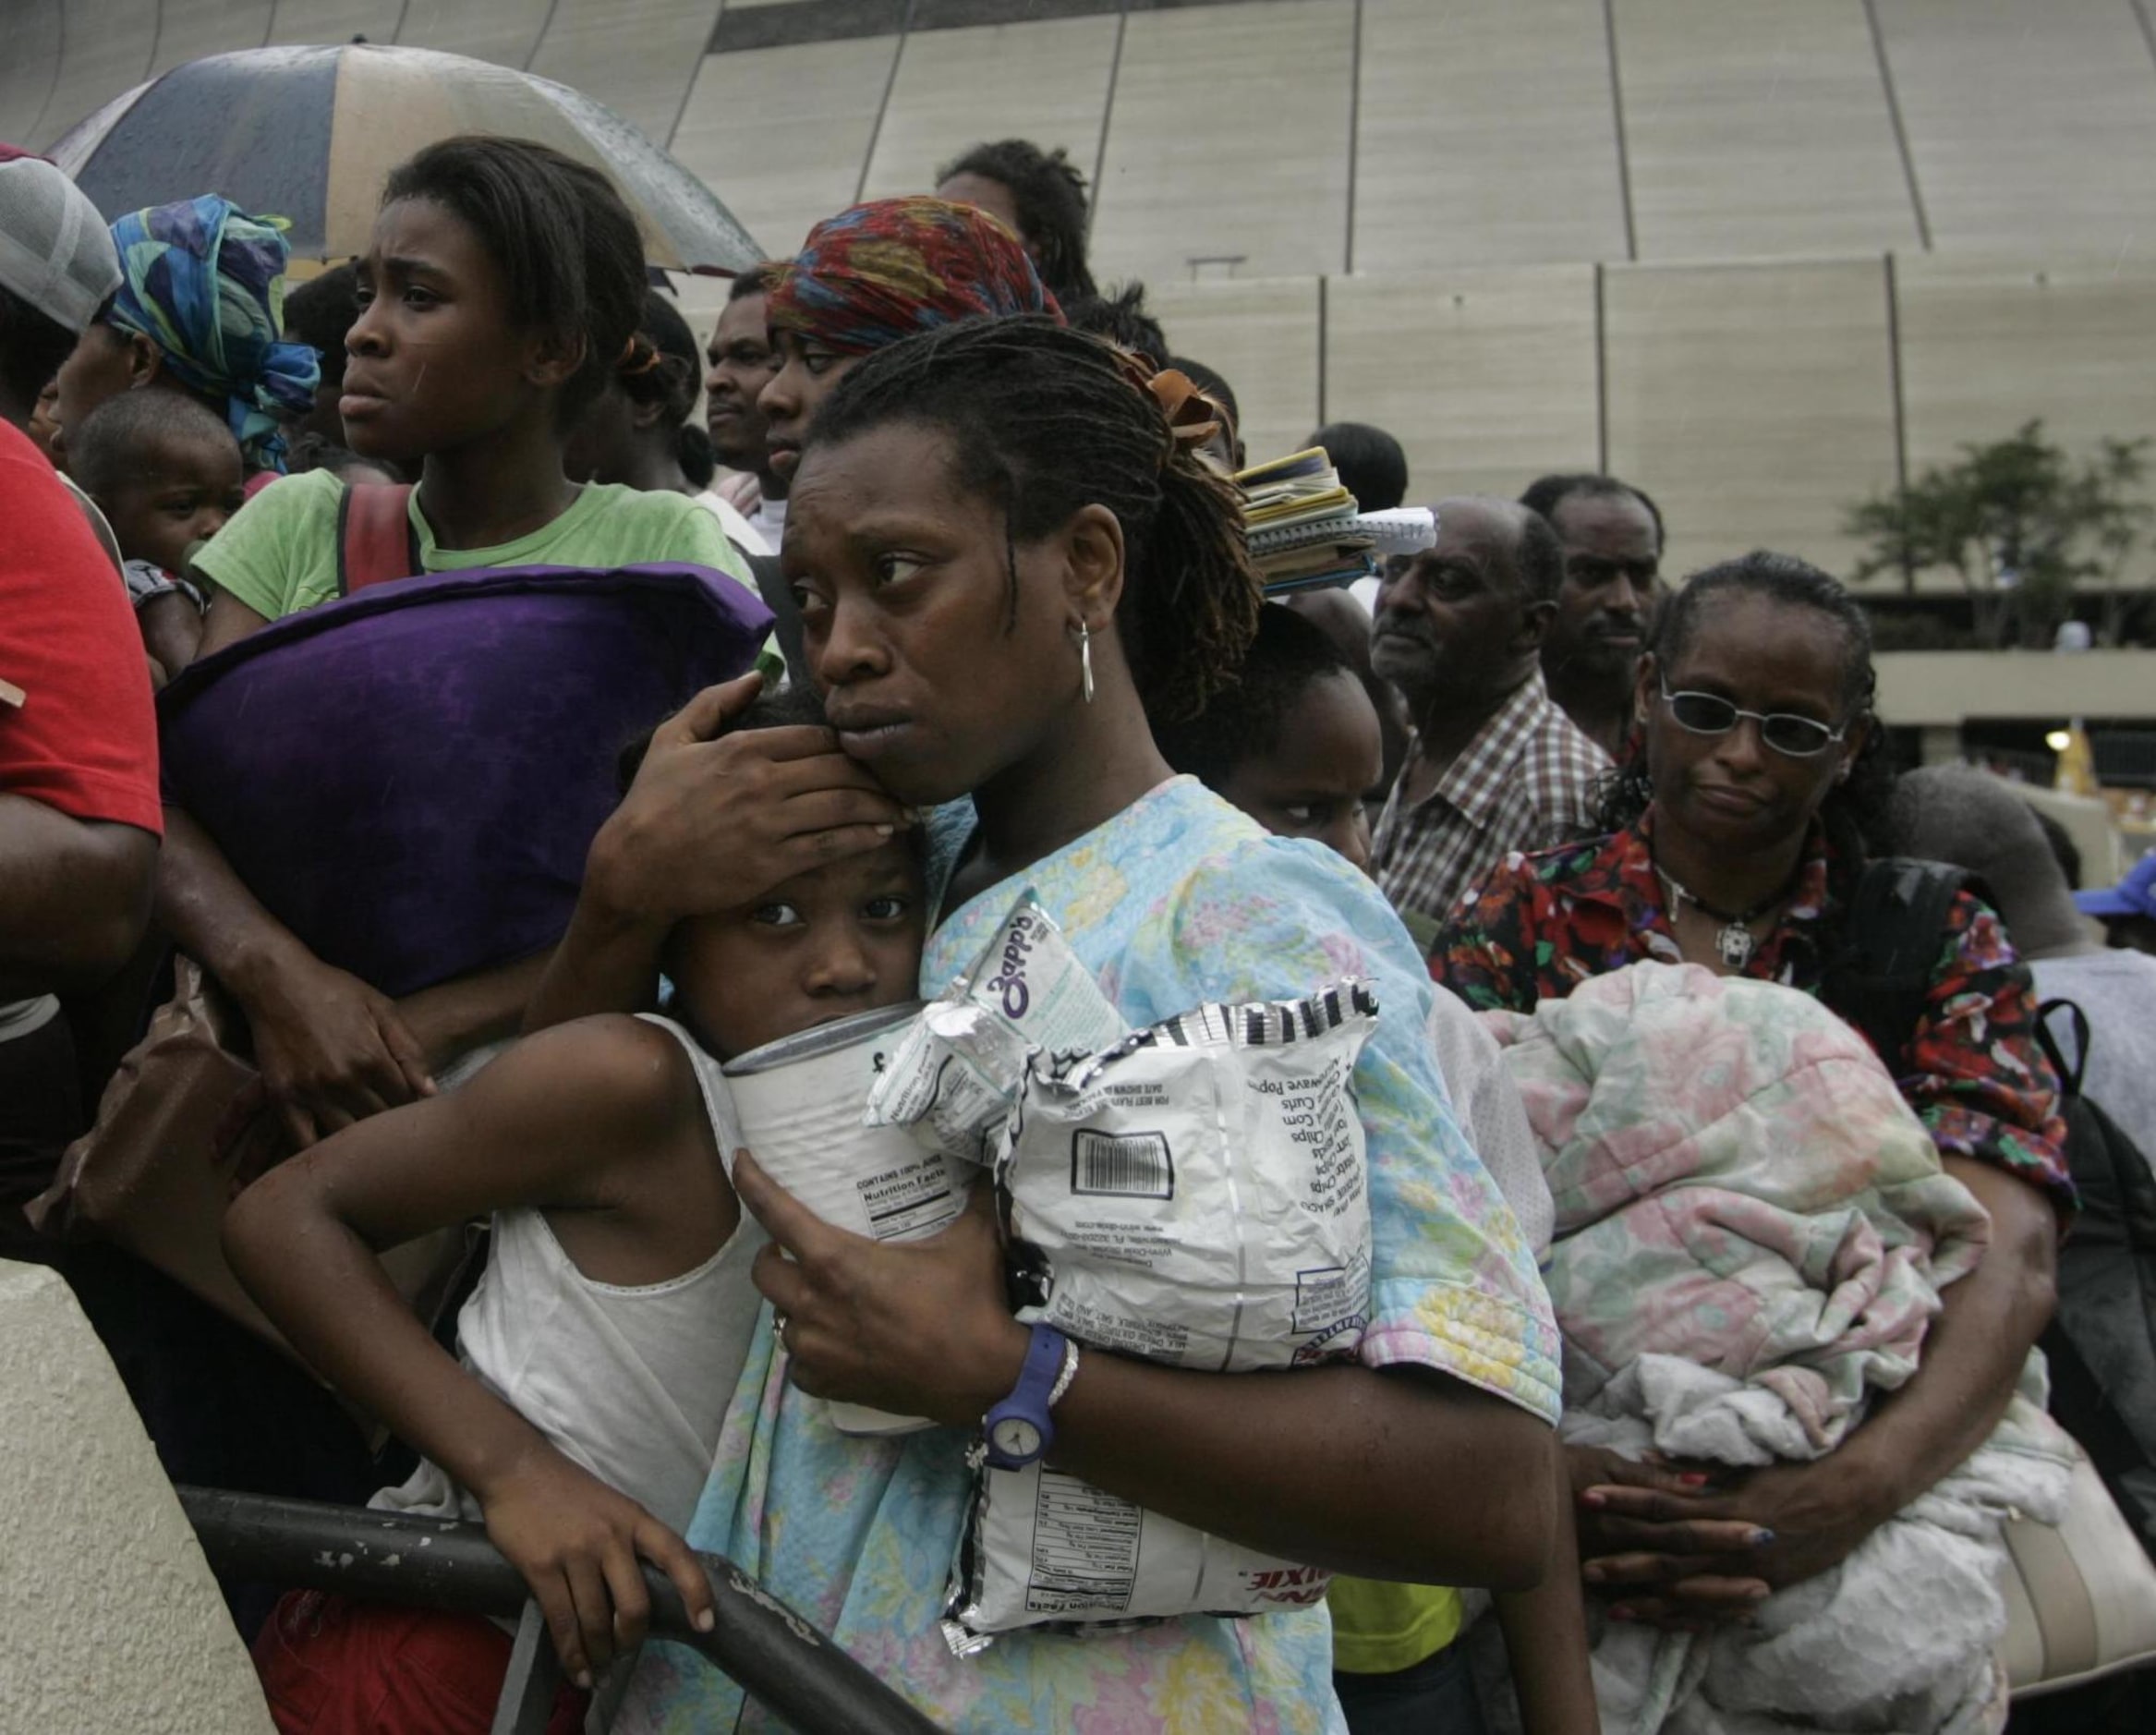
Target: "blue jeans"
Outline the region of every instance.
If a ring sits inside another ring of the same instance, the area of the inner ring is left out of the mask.
[[[1334,1684],[1352,1735],[1485,1735],[1485,1727],[1464,1647],[1456,1641],[1409,1668],[1384,1674],[1334,1673]]]

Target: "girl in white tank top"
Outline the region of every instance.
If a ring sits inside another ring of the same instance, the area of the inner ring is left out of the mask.
[[[628,1286],[600,1281],[578,1268],[540,1207],[515,1207],[493,1212],[486,1270],[458,1316],[457,1339],[462,1366],[544,1435],[556,1450],[638,1503],[674,1533],[685,1530],[716,1453],[721,1424],[733,1391],[758,1306],[749,1268],[766,1238],[753,1218],[744,1217],[714,1254],[688,1272],[655,1283]],[[432,1462],[424,1460],[402,1486],[382,1490],[369,1504],[379,1509],[446,1518],[482,1518],[481,1503]],[[649,1015],[645,1021],[674,1037],[694,1072],[715,1134],[731,1122],[719,1065],[678,1023]]]
[[[683,922],[666,951],[683,1024],[650,1016],[587,1018],[529,1037],[453,1092],[360,1122],[272,1171],[233,1204],[224,1236],[230,1262],[266,1313],[327,1380],[425,1454],[414,1476],[374,1500],[387,1510],[484,1519],[491,1539],[524,1574],[573,1680],[585,1686],[612,1655],[639,1644],[648,1610],[637,1558],[668,1571],[691,1610],[708,1622],[710,1600],[701,1570],[681,1537],[704,1486],[760,1304],[749,1274],[765,1237],[734,1200],[720,1143],[732,1121],[717,1061],[840,1017],[910,1000],[915,992],[924,916],[919,852],[902,835],[868,853],[796,876],[756,907]],[[312,1595],[286,1597],[256,1646],[273,1714],[286,1732],[322,1726],[325,1695],[346,1706],[374,1703],[398,1674],[499,1675],[507,1640],[484,1621],[392,1611]],[[489,1213],[493,1226],[488,1269],[459,1317],[459,1357],[446,1354],[400,1299],[375,1256],[418,1235]],[[485,1713],[429,1704],[426,1735],[486,1729]],[[759,702],[736,727],[794,721],[784,699]]]

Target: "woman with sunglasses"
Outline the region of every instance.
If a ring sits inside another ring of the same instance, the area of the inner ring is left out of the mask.
[[[1847,904],[1867,857],[1888,853],[1885,799],[1892,784],[1874,713],[1870,630],[1863,613],[1835,579],[1793,557],[1760,552],[1697,574],[1665,603],[1638,670],[1631,748],[1602,807],[1604,837],[1508,860],[1459,908],[1433,954],[1432,974],[1476,1008],[1526,1011],[1591,977],[1648,958],[1774,981],[1836,1001],[1833,965],[1845,954]],[[1629,1463],[1596,1450],[1569,1449],[1585,1579],[1615,1617],[1680,1626],[1740,1617],[1772,1592],[1823,1572],[1968,1455],[1997,1424],[2052,1305],[2054,1238],[2073,1203],[2053,1074],[2037,1049],[2031,984],[1990,906],[1963,892],[1947,914],[1924,1010],[1886,1065],[1932,1134],[1946,1171],[1969,1187],[1992,1217],[1992,1242],[1978,1270],[1947,1290],[1917,1375],[1826,1459],[1712,1477],[1690,1466]]]

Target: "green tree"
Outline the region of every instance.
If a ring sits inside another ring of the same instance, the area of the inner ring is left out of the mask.
[[[2128,584],[2127,568],[2156,510],[2142,495],[2141,487],[2147,469],[2148,439],[2126,441],[2107,437],[2077,479],[2075,508],[2093,554],[2091,564],[2101,599],[2096,639],[2105,647],[2120,644],[2137,592],[2146,595],[2148,586]]]
[[[1962,444],[1956,463],[1929,468],[1907,485],[1853,506],[1845,517],[1845,532],[1867,544],[1853,571],[1858,582],[1894,573],[1913,592],[1918,573],[1939,567],[1956,572],[1970,600],[1977,642],[1989,649],[2011,642],[2047,644],[2072,610],[2077,587],[2100,582],[2104,596],[2100,641],[2116,644],[2137,587],[2128,584],[2128,570],[2155,511],[2140,495],[2150,441],[2105,439],[2096,455],[2077,465],[2063,448],[2044,439],[2041,420],[2030,420],[2005,441]]]

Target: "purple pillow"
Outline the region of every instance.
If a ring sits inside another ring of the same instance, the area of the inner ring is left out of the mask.
[[[703,688],[750,670],[773,616],[753,590],[712,570],[686,564],[595,569],[533,567],[429,575],[390,583],[294,614],[187,670],[159,696],[164,797],[205,827],[254,895],[320,957],[394,997],[551,947],[567,926],[594,834],[617,803],[620,751]]]

